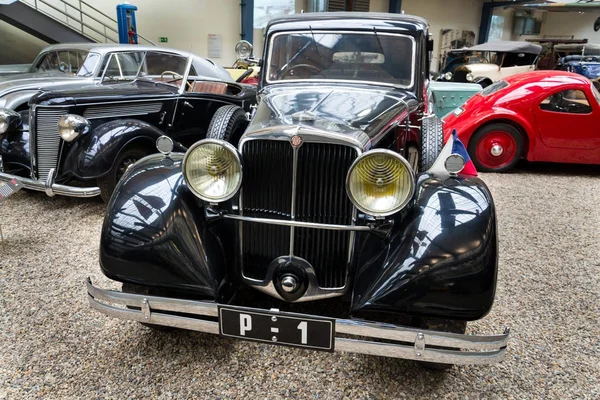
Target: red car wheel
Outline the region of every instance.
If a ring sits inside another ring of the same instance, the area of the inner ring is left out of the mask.
[[[517,129],[510,125],[502,123],[493,123],[482,128],[474,134],[469,143],[469,152],[477,169],[481,171],[502,172],[506,171],[514,167],[521,157],[523,146],[523,139],[520,133]]]

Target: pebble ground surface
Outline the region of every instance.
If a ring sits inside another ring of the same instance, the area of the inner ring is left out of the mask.
[[[505,324],[511,326],[511,338],[504,362],[486,366],[456,366],[446,373],[431,372],[410,361],[344,353],[324,353],[224,339],[202,333],[183,331],[158,332],[136,324],[106,317],[88,308],[84,280],[89,276],[99,286],[118,289],[119,285],[102,276],[98,264],[98,244],[105,205],[95,199],[46,198],[44,194],[23,191],[0,204],[0,220],[5,238],[0,244],[0,399],[42,398],[47,399],[157,398],[242,399],[382,399],[386,398],[535,399],[600,399],[600,167],[523,163],[511,174],[480,174],[491,189],[497,204],[501,252],[496,302],[488,317],[468,325],[469,333],[501,333]]]

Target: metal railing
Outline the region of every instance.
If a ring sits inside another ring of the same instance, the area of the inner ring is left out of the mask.
[[[117,20],[107,15],[83,0],[18,0],[49,17],[59,22],[80,33],[84,36],[96,42],[113,43],[119,43],[118,39]],[[137,33],[138,38],[152,45],[156,46],[157,44]]]

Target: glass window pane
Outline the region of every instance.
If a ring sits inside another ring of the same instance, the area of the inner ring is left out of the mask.
[[[146,73],[151,76],[159,76],[166,71],[171,71],[183,76],[185,73],[187,62],[187,58],[180,56],[157,52],[148,52],[146,56]]]
[[[401,35],[396,35],[365,33],[348,33],[340,32],[332,33],[312,32],[308,31],[277,35],[272,40],[271,53],[268,62],[268,82],[287,80],[314,80],[361,81],[380,82],[407,87],[412,86],[414,61],[413,56],[414,46],[411,38]]]
[[[144,57],[144,52],[128,52],[126,53],[113,53],[107,66],[104,74],[105,80],[124,80],[135,79]]]
[[[89,53],[85,59],[82,65],[79,69],[77,73],[78,76],[88,77],[92,75],[98,62],[100,58],[100,55],[96,53]]]
[[[584,114],[591,113],[592,109],[584,92],[580,90],[565,90],[552,95],[543,100],[540,104],[540,108],[546,111],[567,113]]]

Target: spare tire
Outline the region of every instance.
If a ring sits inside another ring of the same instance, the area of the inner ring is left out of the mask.
[[[443,128],[441,120],[434,116],[423,119],[421,127],[421,143],[420,172],[427,171],[433,165],[440,153],[443,147]]]
[[[246,116],[246,112],[241,107],[234,105],[227,105],[219,108],[214,114],[207,131],[207,138],[220,139],[228,142],[237,147],[240,138],[248,124],[248,120]]]

